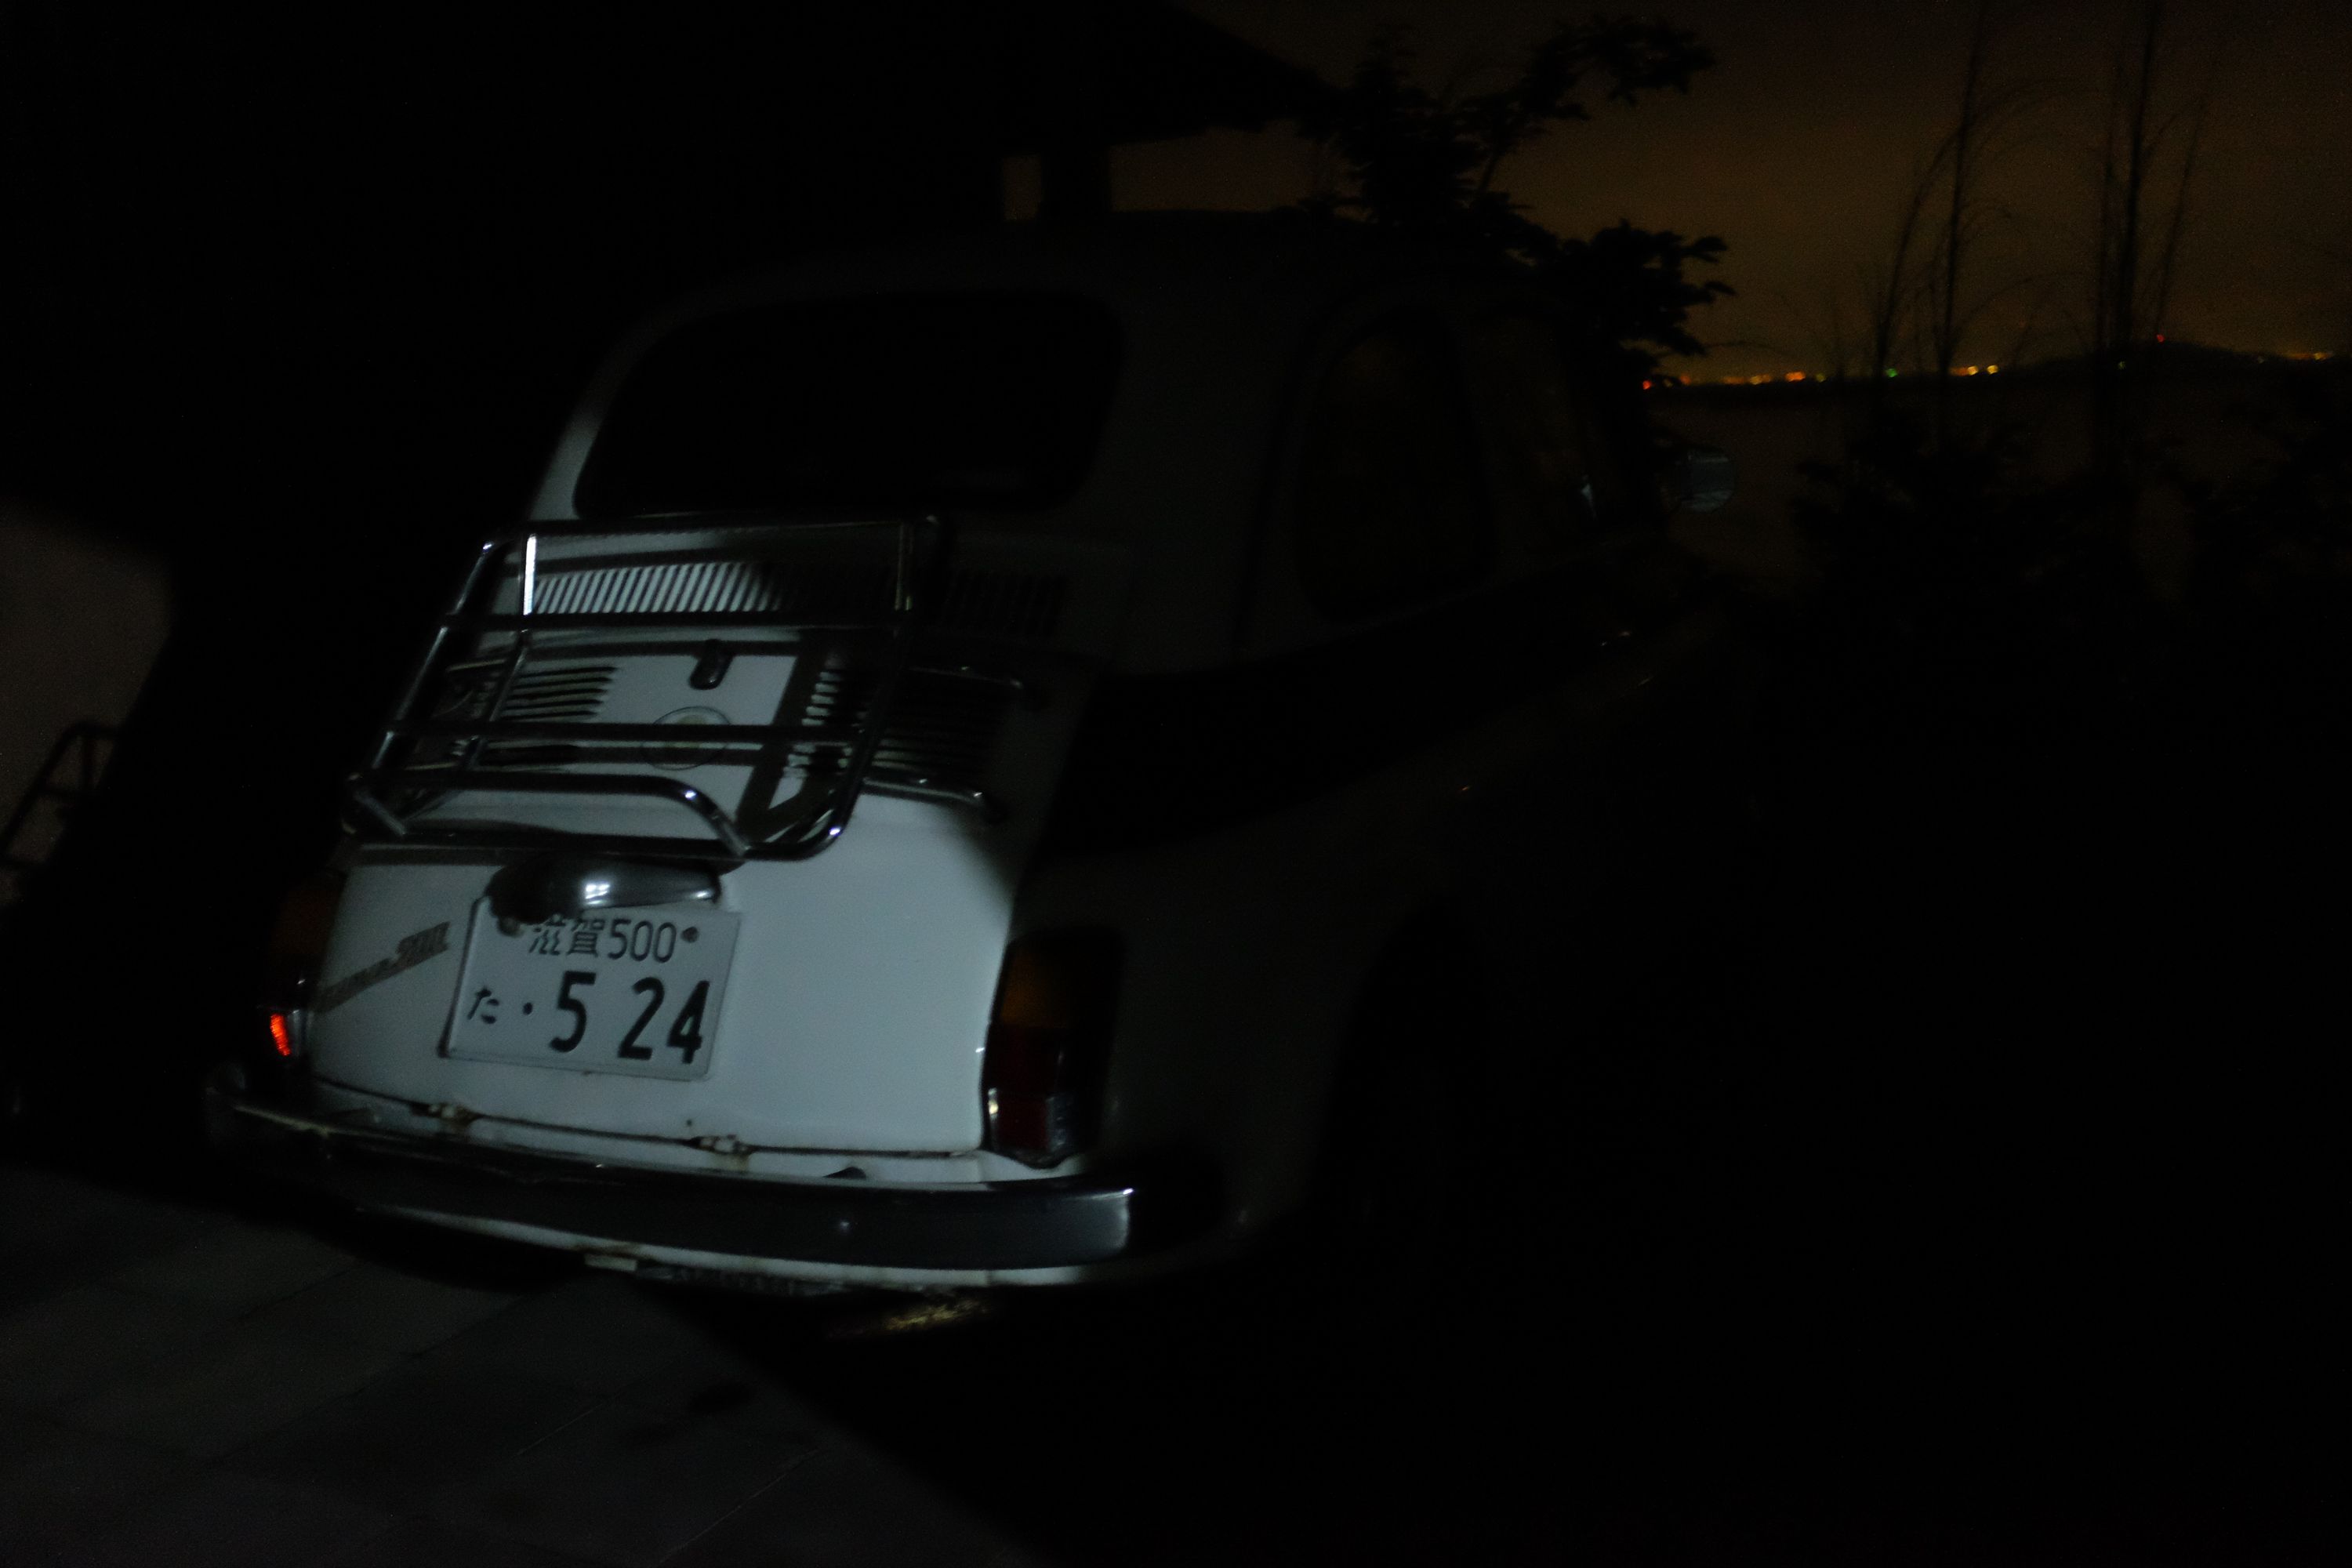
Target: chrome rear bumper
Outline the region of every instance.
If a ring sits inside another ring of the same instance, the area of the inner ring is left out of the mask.
[[[457,1137],[422,1137],[338,1124],[310,1114],[298,1089],[262,1095],[215,1083],[206,1089],[206,1121],[214,1148],[241,1166],[316,1189],[356,1206],[458,1222],[491,1220],[631,1246],[709,1253],[774,1262],[964,1271],[1061,1268],[1136,1257],[1198,1238],[1213,1226],[1222,1208],[1206,1168],[1195,1161],[1165,1160],[1110,1173],[933,1187],[837,1180],[813,1182],[671,1172],[561,1158],[477,1144]]]

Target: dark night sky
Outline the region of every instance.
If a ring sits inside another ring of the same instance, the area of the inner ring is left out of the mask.
[[[1740,290],[1696,323],[1717,353],[1682,369],[1705,376],[1826,368],[1822,340],[1832,293],[1855,310],[1857,270],[1888,246],[1907,184],[1947,126],[1957,98],[1970,6],[1949,0],[1825,0],[1802,7],[1680,0],[1654,9],[1696,30],[1719,58],[1685,99],[1664,98],[1564,129],[1522,158],[1511,186],[1547,222],[1575,231],[1616,221],[1724,236],[1731,249],[1718,274]],[[2314,0],[2255,5],[2179,0],[2169,8],[2171,101],[2190,95],[2211,69],[2215,84],[2168,333],[2259,353],[2352,350],[2352,7]],[[2071,352],[2085,286],[2083,263],[2102,93],[2122,5],[2112,0],[2071,0],[2022,11],[2007,37],[2001,76],[2047,83],[2050,96],[2018,128],[1987,192],[2005,208],[1980,250],[1979,289],[2025,279],[1965,347],[1964,360]],[[1409,24],[1430,83],[1484,68],[1491,81],[1557,18],[1589,10],[1551,0],[1187,0],[1188,9],[1335,81],[1344,79],[1375,31]],[[1282,130],[1130,148],[1120,154],[1118,197],[1122,206],[1259,206],[1296,199],[1318,178],[1314,153]]]

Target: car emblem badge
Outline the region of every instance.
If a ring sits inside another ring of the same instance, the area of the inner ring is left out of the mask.
[[[683,739],[649,743],[646,749],[647,760],[664,769],[681,770],[696,766],[724,751],[724,742],[698,742]],[[731,723],[728,716],[714,708],[696,706],[678,709],[662,716],[656,722],[661,725],[689,726],[724,726]]]

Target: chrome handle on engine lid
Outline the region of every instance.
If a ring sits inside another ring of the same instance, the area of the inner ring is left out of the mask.
[[[620,859],[591,854],[545,852],[509,864],[492,876],[488,889],[494,915],[534,925],[559,915],[574,921],[588,910],[640,907],[718,900],[719,872],[709,865]]]

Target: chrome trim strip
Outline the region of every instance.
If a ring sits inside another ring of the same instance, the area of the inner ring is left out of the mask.
[[[534,741],[608,742],[620,744],[676,744],[683,733],[677,726],[574,721],[501,721],[494,726],[498,741]],[[782,733],[769,725],[697,725],[686,733],[696,751],[723,743],[772,743],[782,738],[794,745],[843,745],[854,743],[863,731],[848,725],[809,725]],[[392,727],[397,734],[424,738],[475,736],[485,731],[485,721],[455,720],[402,721]],[[435,771],[425,766],[403,771],[421,774]]]

